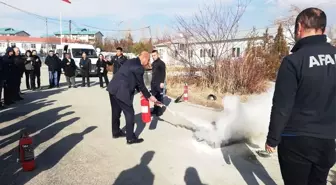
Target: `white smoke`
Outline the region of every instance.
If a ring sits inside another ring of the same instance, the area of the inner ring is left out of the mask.
[[[227,96],[223,98],[224,110],[222,116],[217,119],[214,123],[210,124],[203,121],[199,121],[193,120],[193,124],[197,127],[194,133],[194,137],[199,141],[203,141],[214,147],[219,147],[230,143],[244,140],[248,140],[253,143],[262,147],[265,142],[269,124],[273,93],[275,88],[272,86],[268,92],[262,94],[249,97],[247,102],[243,103],[240,100],[239,96]]]

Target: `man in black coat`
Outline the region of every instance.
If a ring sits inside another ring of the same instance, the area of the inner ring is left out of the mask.
[[[82,53],[82,58],[80,60],[80,66],[82,78],[82,87],[85,87],[86,83],[85,82],[85,78],[87,82],[87,87],[90,87],[90,75],[91,65],[91,61],[87,56],[85,52]]]
[[[160,58],[157,50],[153,50],[152,53],[152,57],[154,61],[152,64],[152,72],[151,91],[152,95],[160,102],[164,101],[163,100],[163,92],[164,84],[166,76],[166,66],[165,64]],[[156,114],[158,116],[162,115],[162,109],[158,106],[154,105],[154,108],[152,114]]]
[[[18,47],[16,47],[12,50],[14,50],[14,56],[13,60],[14,64],[13,70],[14,84],[14,90],[13,99],[19,101],[24,99],[19,95],[21,94],[20,89],[21,83],[21,79],[23,76],[25,69],[24,58],[21,56],[20,51]]]
[[[59,58],[55,55],[53,50],[50,50],[48,55],[45,60],[45,64],[48,66],[49,76],[49,84],[50,84],[49,88],[58,87],[59,87],[58,80],[58,72],[61,67],[61,65],[59,61]]]
[[[110,61],[113,66],[113,74],[116,74],[117,72],[123,64],[127,59],[123,54],[123,50],[120,46],[119,48],[118,46],[116,55],[111,58],[111,61]]]
[[[68,52],[67,54],[66,52],[65,57],[62,62],[63,67],[66,78],[68,85],[69,88],[74,87],[72,88],[76,88],[75,79],[76,71],[77,67],[74,60],[73,60]]]
[[[3,105],[1,101],[2,97],[2,91],[4,84],[4,75],[5,71],[4,66],[3,58],[4,57],[0,56],[0,109],[4,108],[3,107]]]
[[[4,70],[3,69],[4,75],[3,73],[4,81],[4,104],[8,106],[14,103],[14,94],[15,86],[14,63],[13,59],[14,57],[14,51],[12,47],[8,47],[6,51],[6,54],[2,57]]]
[[[126,121],[126,134],[127,144],[141,143],[144,139],[137,138],[134,133],[134,115],[133,100],[136,90],[142,93],[144,97],[157,104],[157,99],[149,93],[144,83],[143,75],[144,73],[144,66],[148,65],[150,57],[149,53],[144,51],[138,58],[131,59],[126,61],[121,67],[110,82],[107,89],[109,93],[111,106],[112,110],[112,132],[113,138],[122,137],[126,135],[120,130],[120,122],[121,110],[124,113]]]
[[[33,59],[34,57],[33,64],[34,69],[33,72],[33,82],[32,82],[35,87],[35,78],[37,81],[37,89],[40,89],[41,87],[41,83],[40,79],[41,73],[41,69],[42,63],[40,58],[37,54],[37,52],[38,51],[34,50],[32,52]]]
[[[282,176],[285,185],[301,185],[305,184],[318,185],[326,185],[328,174],[330,169],[335,163],[336,114],[336,48],[327,42],[325,32],[327,21],[326,14],[321,10],[317,8],[309,8],[302,11],[297,17],[295,23],[295,29],[296,43],[292,50],[292,54],[284,58],[279,69],[275,87],[269,129],[265,149],[272,154],[278,145],[278,157]]]

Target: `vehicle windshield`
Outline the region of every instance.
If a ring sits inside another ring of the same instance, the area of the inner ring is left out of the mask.
[[[88,58],[98,58],[95,50],[93,49],[80,49],[78,48],[74,49],[73,47],[72,52],[73,58],[80,58],[82,57],[82,53],[84,52],[86,53]]]

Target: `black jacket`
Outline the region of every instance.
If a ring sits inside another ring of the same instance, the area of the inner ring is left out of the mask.
[[[64,58],[62,62],[65,75],[65,76],[70,77],[76,76],[75,75],[77,67],[74,60],[72,59],[70,59],[70,62],[68,59]]]
[[[25,62],[25,70],[33,70],[34,68],[33,63],[34,57],[33,56],[27,57],[27,56],[24,58]]]
[[[164,83],[166,76],[166,66],[164,62],[159,58],[153,62],[152,65],[152,78],[151,85],[154,86],[158,86],[161,84],[159,83]]]
[[[119,56],[119,57],[116,55],[111,58],[111,63],[113,66],[113,74],[117,74],[116,73],[121,67],[127,59],[124,55]]]
[[[97,73],[100,74],[101,72],[101,69],[99,68],[103,68],[103,72],[101,73],[105,73],[105,75],[108,71],[107,70],[107,65],[109,65],[109,63],[107,61],[103,60],[103,61],[99,59],[98,58],[96,65],[97,69]]]
[[[3,58],[4,57],[0,56],[0,88],[2,88],[2,86],[1,81],[4,80],[4,75],[5,71],[4,70],[4,65]]]
[[[83,71],[89,72],[91,68],[91,60],[88,58],[85,59],[81,58],[80,61],[80,69]]]
[[[286,56],[283,60],[279,70],[275,86],[269,131],[267,139],[267,144],[273,147],[277,146],[280,142],[282,136],[307,136],[328,139],[335,139],[336,137],[336,82],[336,68],[335,64],[336,58],[336,49],[328,43],[325,35],[313,36],[304,38],[297,42],[292,50],[293,54]]]
[[[48,66],[48,70],[53,72],[58,71],[60,70],[62,66],[61,65],[59,58],[55,55],[51,56],[48,55],[45,60],[45,64]]]
[[[33,66],[35,71],[39,71],[42,65],[42,63],[39,56],[35,55],[31,56],[33,57]]]
[[[23,56],[17,55],[16,57],[14,54],[13,59],[14,64],[13,71],[15,75],[16,73],[16,77],[20,77],[21,78],[25,70],[25,58]]]
[[[144,76],[144,70],[143,66],[142,66],[139,58],[135,58],[125,61],[124,63],[119,70],[113,77],[113,78],[110,82],[107,89],[110,94],[114,95],[118,99],[126,104],[130,106],[132,106],[133,102],[133,98],[135,93],[135,90],[142,92],[142,93],[147,99],[151,96],[146,87],[144,83],[143,74]]]
[[[9,56],[9,51],[13,51],[13,49],[11,48],[7,48],[6,54],[2,57],[3,69],[3,74],[2,76],[4,80],[12,80],[13,78],[14,72],[13,74],[14,68],[14,63],[13,56]]]

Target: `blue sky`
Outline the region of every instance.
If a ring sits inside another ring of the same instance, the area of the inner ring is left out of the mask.
[[[231,0],[142,0],[141,2],[137,0],[94,0],[73,0],[71,5],[61,2],[61,0],[0,0],[16,7],[47,17],[59,18],[61,11],[63,20],[73,20],[74,23],[73,28],[80,27],[86,27],[81,24],[91,25],[95,27],[107,29],[134,29],[151,26],[152,36],[160,36],[166,30],[170,30],[174,24],[175,16],[180,15],[187,17],[196,12],[201,4],[206,2],[211,3],[214,1],[221,1],[229,5],[237,1]],[[313,6],[317,6],[325,10],[329,18],[328,24],[336,24],[336,14],[334,10],[336,7],[336,0],[322,0],[318,1],[314,0],[252,0],[240,22],[240,29],[246,30],[250,29],[254,26],[258,28],[264,28],[271,25],[276,18],[288,15],[289,4],[295,4],[302,8]],[[34,36],[38,36],[46,34],[46,30],[45,21],[7,7],[1,4],[0,5],[1,10],[0,15],[0,27],[11,27],[24,30]],[[60,30],[58,21],[50,21],[48,27],[49,33]],[[131,32],[136,38],[143,37],[149,37],[149,30],[145,29],[142,31]],[[124,32],[110,32],[102,31],[106,36],[115,37],[120,37],[124,35]],[[63,23],[62,29],[68,29],[68,23]],[[122,20],[122,24],[118,25]]]

